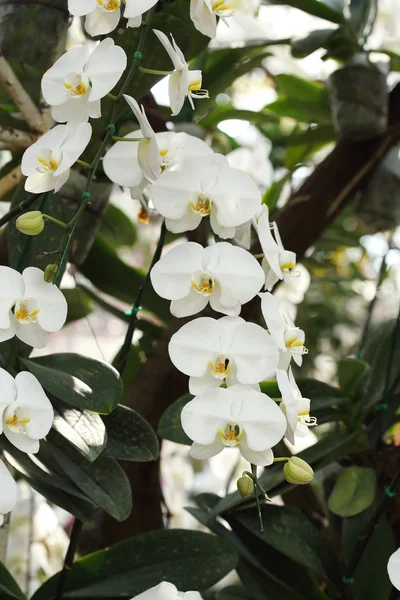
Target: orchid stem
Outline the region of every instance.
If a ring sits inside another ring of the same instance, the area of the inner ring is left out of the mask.
[[[258,481],[257,474],[257,466],[253,464],[251,464],[252,473],[252,477],[255,485],[255,489],[254,490],[257,508],[257,512],[259,517],[260,525],[260,530],[262,533],[263,529],[263,522],[262,517],[259,496],[258,492],[259,488],[260,490],[265,496],[265,493]]]
[[[68,224],[65,223],[49,215],[42,213],[42,216],[46,219],[52,222],[65,229],[68,229]]]
[[[82,166],[87,169],[89,169],[91,168],[91,164],[87,163],[87,162],[80,159],[77,159],[76,162],[78,164],[81,166]]]
[[[156,70],[147,68],[140,66],[139,69],[142,72],[147,74],[158,75],[167,76],[173,73],[173,71],[168,71]]]
[[[145,138],[127,138],[116,136],[112,136],[112,138],[110,138],[114,141],[123,142],[139,142],[143,140]]]
[[[69,546],[66,555],[63,567],[59,577],[57,592],[55,600],[63,600],[65,586],[68,574],[72,568],[74,562],[74,558],[77,550],[79,539],[83,526],[83,522],[76,518],[73,525],[70,538]]]
[[[109,94],[108,92],[107,97],[110,99],[114,102],[117,102],[118,100],[118,98],[114,95],[110,93]]]
[[[255,256],[253,257],[257,259],[264,258],[264,253],[258,253],[260,254],[256,254],[252,255]]]
[[[160,236],[152,261],[145,278],[139,289],[137,296],[131,308],[130,315],[130,320],[127,332],[116,361],[117,369],[121,375],[125,368],[129,354],[136,326],[137,316],[141,308],[141,301],[146,288],[150,280],[150,274],[153,267],[160,258],[165,241],[167,231],[165,221],[163,221],[160,232]]]

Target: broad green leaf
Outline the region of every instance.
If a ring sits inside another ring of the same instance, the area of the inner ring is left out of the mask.
[[[100,457],[91,464],[84,458],[58,434],[53,433],[50,439],[54,460],[58,463],[59,467],[75,486],[93,503],[119,521],[125,520],[130,514],[132,507],[132,499],[129,481],[125,473],[114,459]]]
[[[395,334],[396,320],[391,320],[382,324],[368,336],[366,345],[362,353],[361,358],[368,363],[371,367],[367,384],[364,393],[364,403],[366,407],[370,407],[382,400],[386,388],[390,391],[398,379],[400,372],[400,334]],[[395,385],[395,390],[399,387]],[[388,376],[390,370],[390,376]]]
[[[113,248],[100,236],[97,236],[94,244],[84,263],[79,267],[82,273],[101,291],[117,298],[131,305],[133,301],[136,297],[139,289],[144,279],[144,275],[141,271],[129,266],[120,259]],[[170,318],[169,307],[169,303],[157,296],[150,283],[143,296],[142,307],[153,312],[162,319],[168,321]]]
[[[340,23],[344,22],[343,8],[343,4],[341,0],[267,0],[269,4],[280,5],[284,4],[296,8],[314,16],[336,23]]]
[[[275,76],[279,92],[284,96],[290,99],[309,104],[316,104],[325,107],[328,112],[329,110],[329,95],[327,89],[322,84],[309,80],[304,79],[290,74],[283,74]]]
[[[256,511],[252,509],[236,513],[235,519],[258,538],[278,551],[303,566],[311,569],[320,575],[327,576],[333,581],[339,579],[339,567],[332,549],[326,541],[303,513],[296,508],[267,505],[263,510],[263,531],[260,530],[259,518]]]
[[[21,359],[22,364],[35,376],[46,390],[70,406],[103,414],[109,414],[117,405],[122,393],[122,383],[118,372],[108,363],[72,353],[60,353],[32,359]]]
[[[27,600],[27,598],[11,574],[2,562],[0,562],[0,595],[3,600]],[[1,530],[0,533],[1,536]]]
[[[185,395],[177,399],[174,403],[169,406],[160,419],[157,432],[160,437],[180,444],[191,445],[192,441],[184,432],[181,425],[181,414],[182,410],[187,403],[194,397],[189,394],[185,394]]]
[[[112,247],[117,248],[126,246],[130,247],[133,246],[137,238],[136,229],[134,224],[128,216],[119,208],[113,204],[109,204],[104,215],[101,227],[99,233]]]
[[[369,372],[370,368],[368,364],[361,360],[353,358],[347,358],[340,361],[338,367],[338,379],[341,393],[346,396],[357,396],[361,390]]]
[[[400,54],[394,52],[390,50],[383,49],[379,49],[379,52],[386,54],[390,59],[390,71],[396,71],[396,72],[400,71]]]
[[[230,106],[222,106],[214,109],[205,116],[199,119],[198,124],[207,129],[215,128],[220,122],[231,119],[248,121],[255,125],[263,125],[268,122],[277,123],[279,122],[279,117],[273,113],[266,110],[262,110],[258,112],[247,110],[240,110]]]
[[[89,295],[86,294],[83,289],[77,287],[73,288],[61,289],[68,303],[68,312],[66,325],[86,317],[92,313],[93,302]]]
[[[263,196],[262,203],[267,205],[272,214],[275,210],[278,202],[282,193],[284,187],[287,182],[291,179],[292,175],[289,171],[277,180],[273,182],[271,186],[266,191]]]
[[[374,502],[376,487],[376,472],[371,468],[352,466],[343,468],[337,477],[334,488],[328,500],[328,507],[330,511],[339,516],[344,517],[352,517],[366,510]]]
[[[288,98],[284,96],[280,95],[277,100],[265,106],[264,109],[271,111],[277,115],[291,118],[301,123],[313,124],[312,123],[330,124],[331,120],[330,111],[324,106],[312,102],[302,101],[292,98]]]
[[[102,452],[107,444],[107,434],[105,426],[100,416],[96,413],[67,407],[58,401],[53,424],[53,428],[69,443],[88,460],[92,463]]]
[[[64,598],[105,598],[118,597],[131,598],[164,580],[174,583],[179,590],[204,590],[213,585],[235,568],[238,560],[237,553],[231,545],[215,536],[201,532],[177,529],[157,531],[137,536],[105,549],[86,556],[75,562],[68,576]],[[58,574],[44,584],[34,595],[32,600],[53,600],[57,590]]]
[[[93,516],[94,506],[79,489],[75,486],[61,473],[52,470],[53,465],[47,464],[47,461],[43,460],[43,456],[46,452],[46,443],[42,441],[39,454],[35,456],[35,462],[26,454],[19,451],[13,446],[2,436],[0,439],[0,445],[6,453],[7,460],[24,478],[37,492],[41,494],[51,502],[63,508],[80,519],[85,522],[90,520]]]
[[[268,576],[265,572],[261,571],[245,561],[241,560],[238,566],[237,571],[243,584],[247,590],[249,590],[252,596],[256,600],[306,600],[305,597],[289,587],[284,581],[280,582],[275,580]]]
[[[296,37],[291,42],[291,49],[293,57],[298,58],[304,58],[321,48],[326,48],[327,45],[334,31],[333,29],[322,29],[320,30],[315,30],[307,34],[303,37]]]
[[[114,458],[120,460],[129,460],[137,462],[146,462],[156,460],[159,455],[159,445],[157,437],[154,431],[147,421],[139,414],[133,410],[123,405],[119,405],[111,414],[104,418],[108,436],[108,442],[102,456]]]
[[[225,588],[221,590],[216,593],[216,600],[252,600],[252,595],[241,585],[233,585]]]
[[[353,600],[389,600],[393,588],[387,574],[387,565],[389,558],[398,546],[388,519],[384,516],[374,530],[356,570],[354,574],[354,582],[351,587]],[[354,517],[348,518],[343,520],[342,534],[345,564],[349,563],[357,542],[364,533],[366,527],[373,517],[376,509],[376,504],[367,511]]]

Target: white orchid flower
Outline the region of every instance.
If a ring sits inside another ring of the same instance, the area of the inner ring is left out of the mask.
[[[17,485],[9,471],[2,460],[0,458],[0,491],[1,489],[0,498],[0,527],[4,521],[4,516],[13,510],[17,500]],[[1,410],[1,403],[0,408]]]
[[[49,332],[55,332],[60,330],[66,321],[68,306],[65,297],[58,287],[44,281],[43,271],[35,267],[29,267],[24,270],[22,275],[14,269],[4,266],[0,266],[0,342],[6,341],[15,335],[23,342],[35,348],[42,348],[46,345]]]
[[[114,30],[118,25],[121,15],[121,4],[122,0],[68,0],[68,9],[71,14],[75,16],[86,16],[85,23],[85,29],[90,36],[96,36],[108,34]]]
[[[278,367],[283,370],[287,369],[292,358],[298,366],[302,366],[302,356],[308,352],[304,345],[305,339],[305,334],[303,330],[295,326],[284,303],[279,304],[275,297],[270,292],[258,294],[262,300],[261,305],[262,312],[269,332],[280,350],[281,357]]]
[[[175,585],[165,581],[131,599],[132,600],[202,600],[200,593],[195,591],[181,592],[178,591]]]
[[[158,295],[172,301],[170,309],[172,314],[177,317],[184,317],[196,314],[205,308],[209,304],[215,311],[232,316],[239,316],[241,305],[250,301],[257,293],[263,285],[264,275],[261,267],[255,258],[246,250],[233,246],[225,241],[203,248],[199,243],[187,242],[173,248],[158,261],[151,271],[151,279],[154,289]]]
[[[214,232],[223,239],[234,238],[237,228],[252,219],[261,206],[261,194],[259,188],[249,176],[241,171],[230,167],[226,159],[222,155],[215,154],[209,157],[204,157],[200,160],[186,160],[169,170],[153,185],[152,192],[153,203],[158,212],[166,218],[166,225],[168,230],[174,233],[180,233],[196,229],[204,216],[210,216],[210,223]]]
[[[201,70],[190,70],[183,54],[171,34],[172,44],[163,32],[154,29],[153,31],[164,47],[171,59],[175,70],[169,77],[169,98],[173,116],[179,115],[187,96],[193,111],[194,107],[193,98],[198,99],[209,98],[208,91],[201,88],[202,82],[202,74]]]
[[[53,190],[57,192],[68,180],[70,173],[70,169],[86,148],[91,138],[92,128],[89,123],[81,123],[76,128],[72,128],[67,125],[58,125],[42,136],[26,150],[22,158],[21,168],[23,173],[27,178],[24,189],[32,193],[41,193]]]
[[[134,188],[142,185],[143,173],[139,165],[138,154],[138,149],[140,142],[120,142],[115,143],[106,154],[103,161],[103,169],[110,180],[119,185]],[[184,158],[196,158],[214,153],[208,144],[200,139],[182,132],[178,133],[172,132],[163,132],[154,134],[156,140],[160,157],[160,170],[161,174],[172,167],[182,162]],[[141,129],[125,135],[126,139],[134,139],[142,137]],[[149,192],[151,196],[151,186]]]
[[[286,428],[286,420],[282,412],[273,400],[266,395],[255,390],[250,386],[238,384],[231,387],[209,390],[190,401],[182,410],[181,419],[183,429],[190,439],[194,441],[189,454],[195,458],[202,459],[209,458],[221,452],[224,448],[238,447],[243,457],[251,463],[260,466],[265,466],[273,463],[273,453],[271,449],[282,439]]]
[[[217,24],[217,16],[221,18],[226,24],[225,18],[234,15],[233,0],[191,0],[190,7],[190,16],[196,29],[206,36],[213,38],[216,36]]]
[[[296,266],[296,253],[284,249],[276,222],[270,224],[268,207],[263,204],[261,214],[256,221],[256,227],[259,239],[264,255],[262,265],[266,274],[266,282],[265,286],[268,291],[271,291],[277,281],[283,279],[286,283],[290,283],[290,279],[294,275],[293,270]],[[272,234],[273,229],[274,237]]]
[[[139,123],[143,138],[138,142],[137,151],[137,160],[143,174],[150,182],[155,182],[160,176],[162,169],[162,160],[155,133],[148,120],[143,106],[139,107],[135,99],[125,94],[124,97]]]
[[[128,18],[128,22],[127,27],[135,28],[140,26],[142,22],[142,15],[149,10],[156,4],[158,0],[124,0],[126,5],[124,13],[124,17]]]
[[[219,319],[204,317],[196,319],[186,324],[176,333],[172,337],[169,344],[169,354],[172,362],[183,373],[190,376],[189,383],[189,392],[194,395],[200,394],[211,388],[219,387],[224,380],[228,386],[238,383],[256,385],[274,371],[278,363],[279,357],[279,351],[270,335],[259,325],[252,323],[247,323],[243,318],[226,316]]]
[[[287,427],[285,437],[291,444],[295,444],[295,436],[304,436],[308,435],[308,427],[313,426],[317,424],[315,417],[310,417],[310,399],[303,398],[294,378],[291,368],[289,367],[288,373],[280,369],[277,370],[276,375],[278,384],[282,397],[282,401],[279,406],[287,418]]]
[[[0,387],[1,391],[0,410],[0,430],[13,445],[22,452],[35,453],[39,451],[39,440],[44,438],[49,432],[53,422],[54,416],[53,408],[42,387],[34,375],[25,371],[18,373],[15,379],[4,369],[0,369]]]
[[[126,67],[127,59],[125,52],[121,47],[114,45],[114,41],[110,38],[106,38],[98,44],[92,53],[84,46],[74,48],[65,53],[44,75],[42,79],[42,92],[45,100],[52,108],[52,115],[55,121],[60,122],[78,123],[87,121],[89,117],[94,118],[101,118],[101,98],[105,97],[116,85]]]
[[[389,559],[387,567],[388,575],[390,580],[392,584],[396,589],[400,591],[400,548],[392,554]]]

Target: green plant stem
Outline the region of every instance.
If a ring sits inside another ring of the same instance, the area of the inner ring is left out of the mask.
[[[85,167],[85,168],[89,169],[91,168],[91,164],[87,163],[87,162],[80,159],[77,159],[76,162],[78,164],[81,166]]]
[[[154,75],[167,76],[173,73],[173,71],[164,71],[151,69],[140,66],[139,69],[142,73],[150,74]]]
[[[134,58],[126,78],[116,99],[109,124],[107,127],[105,136],[90,166],[90,170],[87,179],[85,192],[82,196],[82,201],[76,214],[68,224],[68,228],[67,233],[63,236],[58,251],[60,258],[58,262],[58,270],[53,282],[54,285],[59,285],[61,279],[63,266],[77,224],[89,201],[91,188],[97,169],[109,139],[113,135],[117,118],[118,105],[132,78],[140,63],[141,58]],[[141,33],[137,49],[135,55],[139,53],[141,55],[148,32],[150,23],[155,10],[154,6],[148,13],[146,20],[142,26]]]
[[[385,490],[385,495],[378,506],[378,507],[373,518],[369,520],[368,524],[363,532],[359,537],[359,541],[354,551],[350,561],[345,571],[344,578],[350,581],[352,580],[357,567],[367,547],[372,535],[379,523],[396,491],[396,488],[400,479],[400,470],[392,480],[391,484]]]
[[[259,517],[260,525],[260,530],[262,533],[263,529],[263,522],[262,517],[259,497],[258,490],[260,490],[265,496],[265,493],[258,481],[257,474],[257,466],[253,464],[251,464],[252,474],[252,476],[255,486],[254,492],[256,501],[257,511]]]
[[[61,221],[49,215],[42,213],[42,216],[46,219],[51,221],[52,222],[65,229],[68,229],[68,224]]]
[[[21,202],[15,207],[5,214],[0,220],[0,228],[9,222],[10,220],[24,212],[24,210],[34,203],[35,201],[39,199],[41,195],[36,194],[32,194],[25,200]]]
[[[57,591],[56,595],[55,600],[61,600],[63,599],[66,582],[68,574],[71,569],[73,565],[75,556],[77,549],[80,535],[83,527],[83,523],[78,519],[76,518],[73,525],[71,533],[69,545],[65,558],[63,568],[60,574],[59,578]]]
[[[164,220],[161,227],[159,240],[149,268],[145,278],[139,289],[135,300],[131,309],[130,320],[127,332],[116,361],[116,367],[120,374],[122,374],[126,365],[133,337],[136,327],[137,315],[141,307],[142,298],[146,288],[150,280],[150,274],[153,267],[160,257],[164,244],[167,232]]]
[[[112,136],[112,140],[114,141],[125,142],[139,142],[145,138],[127,138],[116,136]]]

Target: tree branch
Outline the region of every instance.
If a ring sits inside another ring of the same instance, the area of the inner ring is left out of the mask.
[[[24,178],[21,169],[21,165],[19,165],[13,169],[3,177],[0,180],[0,199],[4,198],[8,193],[15,189]]]
[[[4,56],[0,55],[0,82],[6,89],[9,95],[12,99],[23,115],[26,121],[34,132],[42,133],[45,129],[41,113],[32,100],[17,77],[14,71]]]

